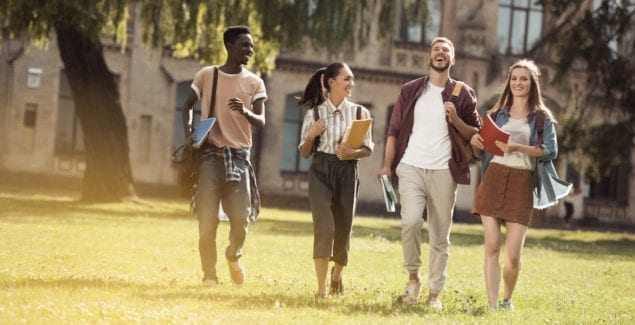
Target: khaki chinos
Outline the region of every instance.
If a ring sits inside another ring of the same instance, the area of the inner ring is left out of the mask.
[[[447,266],[449,258],[450,234],[453,212],[457,190],[457,185],[453,179],[449,169],[432,170],[414,167],[400,162],[396,169],[396,173],[399,178],[399,191],[401,203],[401,230],[404,259],[404,266],[411,273],[418,273],[421,266],[421,234],[423,223],[422,217],[424,209],[427,209],[427,217],[430,247],[429,258],[429,281],[428,285],[430,292],[437,293],[443,290],[447,274]]]

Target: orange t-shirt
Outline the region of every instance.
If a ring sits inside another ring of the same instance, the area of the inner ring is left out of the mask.
[[[229,109],[228,103],[230,98],[236,97],[241,99],[247,109],[253,110],[252,102],[262,98],[267,99],[266,89],[261,78],[244,68],[237,74],[227,74],[218,69],[218,75],[215,106],[213,114],[209,113],[213,78],[213,66],[208,66],[197,72],[191,86],[201,102],[201,118],[216,117],[216,122],[208,137],[208,143],[218,147],[227,146],[234,149],[249,149],[252,145],[252,132],[250,123],[240,112]]]

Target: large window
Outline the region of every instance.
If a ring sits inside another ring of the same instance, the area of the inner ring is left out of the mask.
[[[58,109],[57,124],[55,142],[55,153],[62,154],[83,153],[84,149],[83,132],[78,118],[75,111],[74,101],[72,96],[72,92],[64,70],[60,71],[58,102]]]
[[[301,94],[291,94],[286,96],[285,110],[282,134],[282,154],[280,166],[282,172],[295,173],[307,173],[310,166],[312,156],[306,159],[301,156],[297,147],[299,143],[300,134],[305,111],[298,107],[296,96]]]
[[[628,189],[629,171],[630,169],[629,164],[625,163],[611,168],[611,172],[606,176],[604,176],[597,180],[592,180],[590,183],[590,187],[589,198],[593,200],[608,202],[613,202],[620,206],[624,206],[628,205]]]
[[[498,26],[497,31],[499,52],[505,54],[525,54],[531,47],[541,36],[543,15],[541,5],[535,4],[536,0],[500,0],[498,12]]]
[[[398,10],[399,24],[398,26],[399,30],[398,35],[400,41],[418,43],[429,43],[435,37],[439,36],[442,12],[442,7],[441,0],[401,0]]]
[[[181,146],[184,142],[184,134],[182,118],[182,106],[192,90],[191,88],[192,80],[184,82],[181,82],[177,84],[176,102],[175,105],[176,106],[174,118],[173,146],[173,150]],[[193,119],[195,126],[200,117],[200,100],[194,105],[194,114]]]

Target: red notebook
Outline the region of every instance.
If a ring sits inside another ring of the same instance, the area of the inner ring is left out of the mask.
[[[504,152],[495,145],[496,140],[506,143],[508,142],[510,134],[508,132],[504,131],[497,126],[488,114],[485,118],[483,125],[479,133],[483,140],[484,150],[494,155],[503,156]]]

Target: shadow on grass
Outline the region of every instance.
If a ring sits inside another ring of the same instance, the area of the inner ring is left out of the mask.
[[[138,293],[141,298],[149,300],[162,300],[166,301],[173,300],[194,299],[202,301],[216,302],[228,305],[231,310],[242,310],[277,309],[283,312],[290,309],[318,309],[344,315],[356,314],[363,315],[373,314],[382,317],[387,317],[446,313],[482,316],[487,312],[487,308],[469,295],[452,293],[446,298],[448,303],[443,311],[434,310],[427,306],[424,299],[419,299],[415,304],[404,304],[397,301],[397,295],[386,294],[379,289],[375,290],[371,293],[352,291],[343,296],[332,296],[327,300],[318,301],[311,295],[303,292],[295,293],[291,290],[283,290],[274,293],[254,292],[239,290],[235,294],[223,292],[218,292],[223,290],[211,290],[197,286],[191,286],[183,290],[151,290]]]
[[[145,202],[141,204],[131,204],[129,210],[120,210],[111,208],[107,205],[87,204],[69,199],[43,199],[35,197],[5,196],[0,196],[0,220],[9,217],[50,217],[68,219],[79,217],[85,218],[96,217],[110,218],[115,217],[127,218],[140,216],[144,217],[178,219],[192,218],[187,211],[185,201],[183,208],[154,207],[151,202]],[[590,242],[568,238],[564,239],[553,236],[536,239],[532,237],[530,231],[525,247],[542,248],[557,251],[583,255],[596,258],[603,258],[609,255],[628,256],[635,256],[635,240],[625,236],[611,240],[601,240]],[[254,228],[255,232],[289,236],[312,236],[313,230],[312,220],[298,221],[268,219],[262,216]],[[355,224],[353,228],[353,237],[382,238],[392,242],[399,242],[401,236],[399,222],[391,226],[372,227]],[[481,231],[473,231],[473,228],[454,228],[451,236],[452,246],[471,246],[484,244]],[[423,229],[421,241],[426,244],[429,240],[427,230]]]
[[[598,258],[602,258],[608,255],[631,256],[635,255],[635,240],[626,237],[618,238],[614,240],[601,240],[590,242],[572,239],[564,239],[553,236],[537,239],[532,238],[530,234],[524,247],[539,248],[569,253],[586,255]],[[313,226],[312,221],[297,221],[264,219],[257,222],[258,232],[264,232],[281,235],[292,236],[313,236]],[[401,238],[401,230],[399,224],[393,226],[379,227],[373,227],[357,225],[353,226],[353,237],[383,238],[392,242],[399,242]],[[468,230],[454,228],[451,235],[452,246],[478,246],[483,245],[483,237],[481,232],[472,233]],[[421,236],[422,243],[429,243],[428,231],[424,229]]]
[[[258,232],[266,232],[279,235],[300,236],[313,236],[313,225],[312,221],[296,221],[282,220],[260,219],[256,226]],[[386,226],[376,227],[354,224],[352,236],[355,237],[381,238],[393,242],[401,242],[401,226],[396,222],[394,226]],[[471,234],[466,232],[452,231],[452,244],[464,246],[479,245],[483,243],[482,235],[478,234]],[[423,229],[421,239],[424,243],[429,241],[427,229]]]
[[[397,303],[383,295],[379,295],[376,299],[370,299],[359,294],[353,293],[340,297],[335,296],[326,301],[317,301],[313,296],[300,293],[293,294],[291,290],[282,290],[276,293],[250,292],[243,287],[234,294],[216,291],[197,285],[163,287],[150,284],[137,283],[122,279],[99,279],[66,277],[55,279],[40,279],[34,278],[15,281],[5,281],[0,284],[3,289],[49,289],[56,290],[77,289],[126,290],[135,289],[135,294],[144,299],[155,300],[172,300],[193,299],[212,302],[218,301],[236,310],[263,309],[279,309],[283,311],[290,308],[306,308],[327,310],[342,314],[367,314],[371,313],[380,316],[390,316],[398,314],[418,314],[431,312],[422,301],[412,305],[405,305]]]
[[[7,217],[55,217],[68,218],[88,214],[97,217],[135,217],[140,216],[158,218],[170,218],[174,219],[193,218],[186,209],[187,205],[185,202],[183,210],[175,209],[168,211],[162,207],[160,210],[154,206],[151,201],[131,204],[132,209],[128,210],[120,210],[109,208],[107,204],[101,204],[84,203],[71,199],[41,199],[30,197],[0,197],[0,219]]]
[[[119,288],[124,289],[135,288],[145,290],[155,289],[157,287],[152,285],[139,283],[133,283],[128,280],[115,278],[111,279],[102,279],[75,277],[65,277],[67,278],[46,279],[30,278],[17,281],[4,281],[1,283],[1,287],[7,289],[33,288],[57,289],[64,288],[62,289],[71,288],[79,289],[86,288],[102,288],[111,290]]]
[[[301,293],[289,293],[292,291],[284,291],[273,293],[255,293],[247,294],[243,292],[234,294],[210,290],[199,287],[192,287],[187,290],[173,291],[147,291],[139,294],[141,298],[151,300],[171,300],[194,299],[212,302],[219,302],[233,310],[246,310],[277,309],[283,312],[290,309],[318,309],[341,314],[375,314],[379,316],[391,316],[397,314],[419,314],[428,308],[422,303],[407,306],[391,303],[390,299],[385,298],[368,300],[360,302],[364,297],[349,295],[341,297],[333,296],[326,300],[317,301],[314,296]]]
[[[577,240],[573,240],[567,239],[565,240],[552,236],[538,239],[527,238],[525,247],[542,248],[550,250],[570,253],[590,256],[598,258],[603,258],[611,255],[626,256],[635,256],[635,240],[626,237],[618,238],[614,240],[600,240],[589,242]]]

